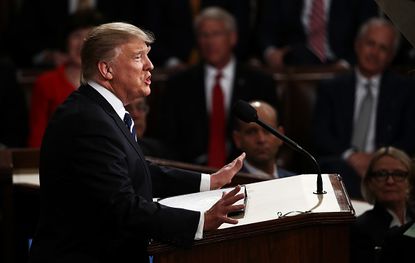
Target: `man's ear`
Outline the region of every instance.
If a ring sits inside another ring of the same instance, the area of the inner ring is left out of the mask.
[[[112,70],[108,62],[103,61],[99,61],[98,64],[98,69],[102,77],[106,80],[112,80],[113,78]]]
[[[283,126],[278,126],[277,131],[282,134],[285,134],[285,130]],[[283,144],[282,140],[278,139],[279,143],[279,145],[282,145]]]
[[[239,150],[241,146],[240,140],[240,136],[241,136],[239,132],[235,130],[232,133],[233,140],[235,144],[235,145]]]

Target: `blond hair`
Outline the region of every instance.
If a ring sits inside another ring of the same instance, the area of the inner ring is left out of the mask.
[[[81,53],[81,59],[82,63],[81,72],[81,83],[84,84],[96,74],[98,62],[103,60],[110,61],[116,56],[117,47],[130,41],[133,39],[138,39],[143,41],[147,44],[153,43],[154,39],[152,33],[143,30],[131,24],[120,22],[116,22],[110,23],[103,24],[92,29],[85,41]]]
[[[396,148],[390,146],[388,147],[383,147],[376,151],[373,156],[366,173],[363,178],[361,182],[361,191],[364,198],[368,203],[375,204],[376,199],[373,193],[370,189],[369,184],[370,179],[371,181],[374,166],[382,157],[387,156],[391,157],[401,162],[405,166],[408,171],[409,175],[408,179],[409,183],[409,191],[412,191],[412,187],[414,179],[414,169],[412,161],[408,155],[404,152]]]

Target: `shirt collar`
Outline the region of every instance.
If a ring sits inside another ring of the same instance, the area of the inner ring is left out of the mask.
[[[125,116],[126,111],[122,102],[119,98],[115,96],[112,92],[105,88],[101,85],[93,81],[88,81],[88,84],[103,96],[114,109],[117,114],[120,118],[122,121],[124,118],[124,114]]]
[[[373,76],[369,79],[362,74],[358,68],[356,68],[357,83],[362,86],[366,85],[369,80],[372,84],[371,86],[374,87],[379,87],[380,82],[381,74],[377,74]]]
[[[270,175],[259,169],[255,167],[246,160],[244,160],[244,164],[245,168],[250,172],[248,173],[254,174],[259,176],[259,178],[264,179],[270,179]],[[274,178],[279,178],[277,168],[275,163],[274,166],[274,172],[272,176]]]
[[[222,78],[228,78],[234,72],[235,66],[235,59],[233,56],[228,63],[224,68],[220,70],[222,73]],[[219,70],[215,67],[211,65],[207,64],[206,65],[206,70],[208,77],[215,77]]]

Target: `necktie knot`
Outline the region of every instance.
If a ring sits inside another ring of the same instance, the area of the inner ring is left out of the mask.
[[[222,72],[220,71],[218,71],[215,77],[215,82],[218,83],[222,77]]]
[[[136,140],[137,142],[136,132],[133,121],[129,113],[127,111],[124,116],[124,118],[123,120],[127,127],[131,135],[133,136],[134,140]]]
[[[372,83],[369,79],[365,84],[364,86],[368,95],[372,95]]]

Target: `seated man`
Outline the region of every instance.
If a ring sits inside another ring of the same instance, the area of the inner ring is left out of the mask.
[[[178,151],[176,160],[218,168],[225,164],[229,160],[233,158],[234,148],[231,142],[231,129],[232,118],[230,111],[233,104],[239,99],[247,101],[260,99],[268,102],[273,105],[277,105],[276,87],[272,76],[242,64],[235,57],[233,51],[237,41],[237,29],[234,17],[222,9],[214,7],[204,9],[195,20],[195,30],[202,62],[170,77],[166,84],[166,91],[163,97],[161,125],[160,129],[162,138],[169,147]]]
[[[282,144],[282,141],[255,123],[245,123],[236,118],[233,134],[233,139],[235,144],[238,149],[246,153],[246,158],[241,172],[247,172],[255,175],[261,179],[270,179],[286,177],[294,175],[295,174],[281,168],[277,168],[276,158],[279,148]],[[254,101],[249,104],[256,109],[259,119],[276,129],[282,134],[284,131],[282,126],[278,126],[277,113],[273,107],[267,103],[262,101]]]
[[[399,43],[399,33],[391,23],[379,18],[370,20],[362,26],[355,42],[355,49],[358,63],[354,71],[322,83],[318,91],[313,124],[313,140],[315,147],[315,152],[319,155],[322,171],[329,173],[340,173],[351,198],[361,198],[360,189],[360,179],[366,172],[369,163],[375,150],[383,146],[389,145],[403,150],[410,155],[415,152],[415,142],[414,138],[415,128],[414,117],[415,113],[413,100],[414,96],[414,84],[412,80],[393,73],[387,70],[390,63],[394,57]]]

